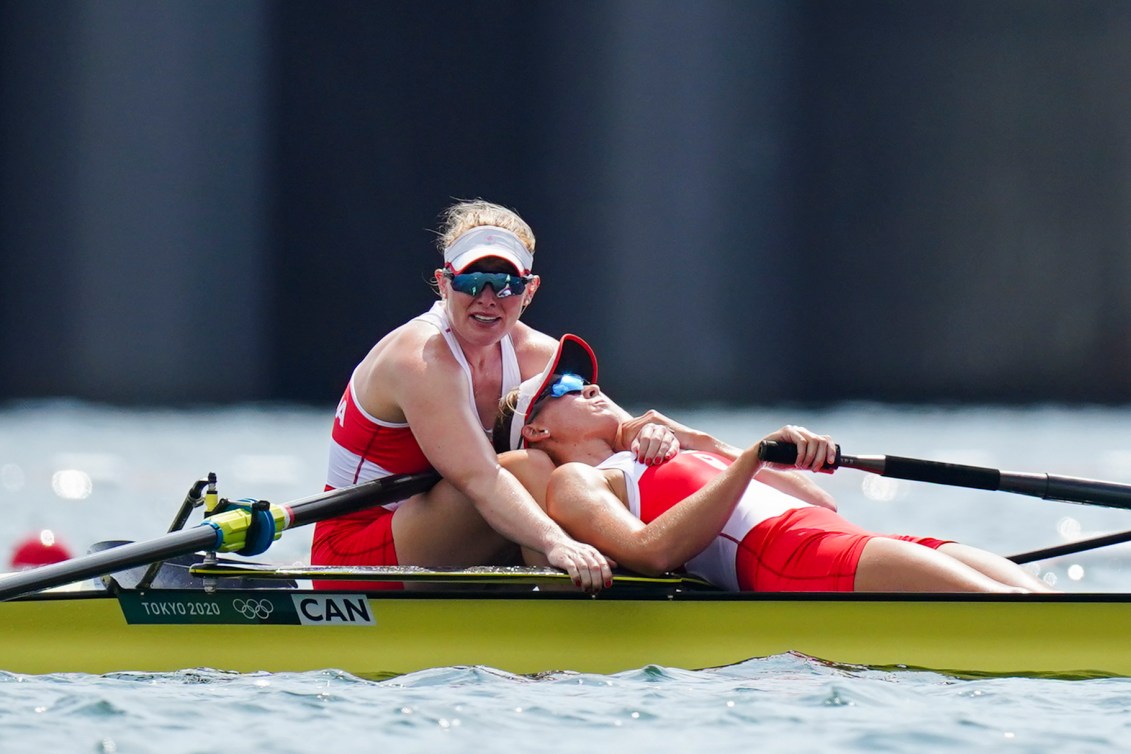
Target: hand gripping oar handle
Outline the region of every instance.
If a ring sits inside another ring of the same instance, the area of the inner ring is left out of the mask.
[[[838,446],[837,459],[832,468],[851,468],[893,478],[959,487],[1016,493],[1045,499],[1131,510],[1131,485],[1088,479],[1039,473],[1008,472],[996,469],[884,455],[852,456],[841,453]],[[763,441],[761,453],[762,459],[769,462],[790,465],[796,462],[796,445],[771,441]]]
[[[252,519],[248,512],[238,509],[214,515],[198,526],[169,533],[151,540],[133,543],[64,561],[0,577],[0,601],[30,593],[202,550],[234,551],[242,548]],[[348,487],[328,491],[285,504],[270,506],[281,531],[363,509],[404,499],[429,489],[440,478],[435,471],[395,475]]]

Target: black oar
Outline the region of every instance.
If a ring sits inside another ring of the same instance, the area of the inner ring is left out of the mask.
[[[237,551],[245,547],[245,538],[254,518],[252,510],[236,509],[213,515],[197,527],[169,533],[148,541],[129,544],[0,578],[0,601],[30,593],[202,550]],[[279,531],[312,523],[370,507],[403,499],[429,489],[439,478],[435,472],[395,475],[349,487],[326,492],[286,504],[271,504],[269,510]]]
[[[1021,564],[1069,555],[1131,541],[1131,531],[1125,531],[1050,547],[1009,556],[1009,559],[1017,563]]]
[[[1003,491],[1054,500],[1131,510],[1131,485],[1041,473],[1026,473],[884,455],[854,456],[842,454],[838,447],[837,460],[833,468],[852,468],[888,477],[937,484],[995,491]],[[763,443],[762,458],[773,463],[792,464],[796,461],[796,445],[768,441]]]

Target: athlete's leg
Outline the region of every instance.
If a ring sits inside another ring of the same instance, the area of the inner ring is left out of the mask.
[[[447,481],[442,479],[429,491],[409,499],[393,513],[392,528],[398,562],[403,565],[468,567],[478,565],[506,565],[518,562],[518,548],[491,528],[466,496]],[[518,477],[541,505],[552,465],[544,453],[533,451],[516,451],[500,455],[500,463]]]
[[[964,563],[997,581],[1006,584],[1023,588],[1035,592],[1052,592],[1056,591],[1043,581],[1033,575],[1017,564],[997,554],[959,543],[949,542],[940,546],[938,550]]]
[[[488,525],[470,501],[458,490],[446,480],[440,480],[433,488],[404,502],[393,514],[392,529],[398,563],[402,565],[466,567],[510,562],[514,554],[514,547]]]
[[[861,554],[855,577],[855,591],[860,592],[1025,592],[1027,589],[1001,582],[950,556],[922,545],[883,537],[875,537],[868,541]]]

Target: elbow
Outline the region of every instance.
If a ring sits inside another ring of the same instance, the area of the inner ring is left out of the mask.
[[[650,576],[659,576],[672,571],[682,566],[683,562],[675,562],[669,553],[662,548],[649,547],[645,546],[634,557],[623,560],[618,560],[618,562],[643,575]]]

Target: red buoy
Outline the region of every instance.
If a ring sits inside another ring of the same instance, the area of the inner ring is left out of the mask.
[[[70,559],[73,555],[63,543],[56,539],[54,533],[50,530],[44,530],[36,534],[30,535],[17,543],[12,553],[10,564],[13,569],[20,570],[37,567]]]

